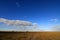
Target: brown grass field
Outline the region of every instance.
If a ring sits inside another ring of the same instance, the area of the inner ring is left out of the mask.
[[[1,30],[0,35],[0,40],[60,40],[60,32],[2,32]]]

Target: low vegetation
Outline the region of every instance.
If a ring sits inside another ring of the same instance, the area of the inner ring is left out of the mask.
[[[0,32],[0,40],[60,40],[60,32]]]

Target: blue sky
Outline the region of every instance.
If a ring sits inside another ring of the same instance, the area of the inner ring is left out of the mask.
[[[0,18],[3,18],[11,20],[20,20],[29,21],[33,23],[37,23],[38,25],[43,26],[44,31],[45,30],[49,30],[51,26],[53,26],[59,24],[60,24],[60,1],[58,0],[0,0]],[[8,27],[2,23],[0,23],[0,29],[4,30],[5,29],[6,30],[10,28]],[[3,25],[3,29],[2,27]],[[38,28],[40,28],[39,26]],[[15,27],[14,29],[16,29]],[[18,29],[17,28],[17,30],[18,30]],[[35,30],[35,29],[34,28],[34,30]]]

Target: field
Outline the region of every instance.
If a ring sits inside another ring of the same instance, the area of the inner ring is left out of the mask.
[[[60,32],[0,32],[0,40],[60,40]]]

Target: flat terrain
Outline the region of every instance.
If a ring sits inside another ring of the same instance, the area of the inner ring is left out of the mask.
[[[5,31],[7,32],[0,32],[0,40],[60,40],[60,32],[9,32]]]

